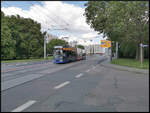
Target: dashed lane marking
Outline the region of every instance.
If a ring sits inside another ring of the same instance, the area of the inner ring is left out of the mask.
[[[35,100],[31,100],[26,103],[20,106],[13,110],[11,111],[14,112],[20,112],[24,110],[32,105],[36,102]]]
[[[61,83],[61,84],[54,87],[54,89],[58,89],[65,86],[66,85],[70,83],[70,81],[65,81],[67,82]]]
[[[87,70],[85,71],[88,72],[91,70],[89,69]]]
[[[76,78],[78,78],[84,75],[81,73],[78,75],[74,77]]]

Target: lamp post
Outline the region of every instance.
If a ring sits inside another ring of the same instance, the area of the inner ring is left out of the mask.
[[[46,57],[46,47],[47,37],[47,33],[44,37],[44,60]]]

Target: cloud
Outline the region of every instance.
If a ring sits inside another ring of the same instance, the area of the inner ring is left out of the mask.
[[[29,10],[23,10],[20,8],[14,7],[10,7],[6,8],[2,7],[1,10],[7,15],[15,15],[17,14],[25,18],[31,18],[40,23],[41,23],[42,31],[44,30],[51,29],[62,29],[67,28],[67,32],[68,32],[72,33],[71,37],[68,39],[73,40],[78,40],[81,44],[81,41],[83,45],[85,41],[83,40],[87,39],[94,38],[98,36],[97,32],[96,32],[92,29],[90,27],[86,22],[86,20],[84,16],[83,17],[84,12],[84,8],[79,7],[72,4],[68,4],[60,1],[46,1],[42,2],[42,5],[36,4],[32,4],[34,5],[30,6]],[[58,34],[53,34],[56,35]]]

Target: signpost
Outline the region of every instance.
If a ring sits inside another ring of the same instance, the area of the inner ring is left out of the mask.
[[[148,47],[150,45],[143,45],[141,42],[140,47],[140,51],[141,49],[140,54],[140,55],[141,67],[143,64],[144,58],[143,49],[144,47]]]
[[[101,47],[104,48],[109,48],[110,61],[112,61],[112,50],[111,41],[105,40],[101,40]]]

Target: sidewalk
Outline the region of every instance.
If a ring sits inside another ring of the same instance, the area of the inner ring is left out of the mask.
[[[124,71],[128,71],[138,73],[149,74],[149,70],[147,69],[148,70],[144,69],[139,69],[131,67],[123,66],[112,64],[110,64],[109,59],[105,61],[100,64],[102,66],[106,67],[120,70]]]

